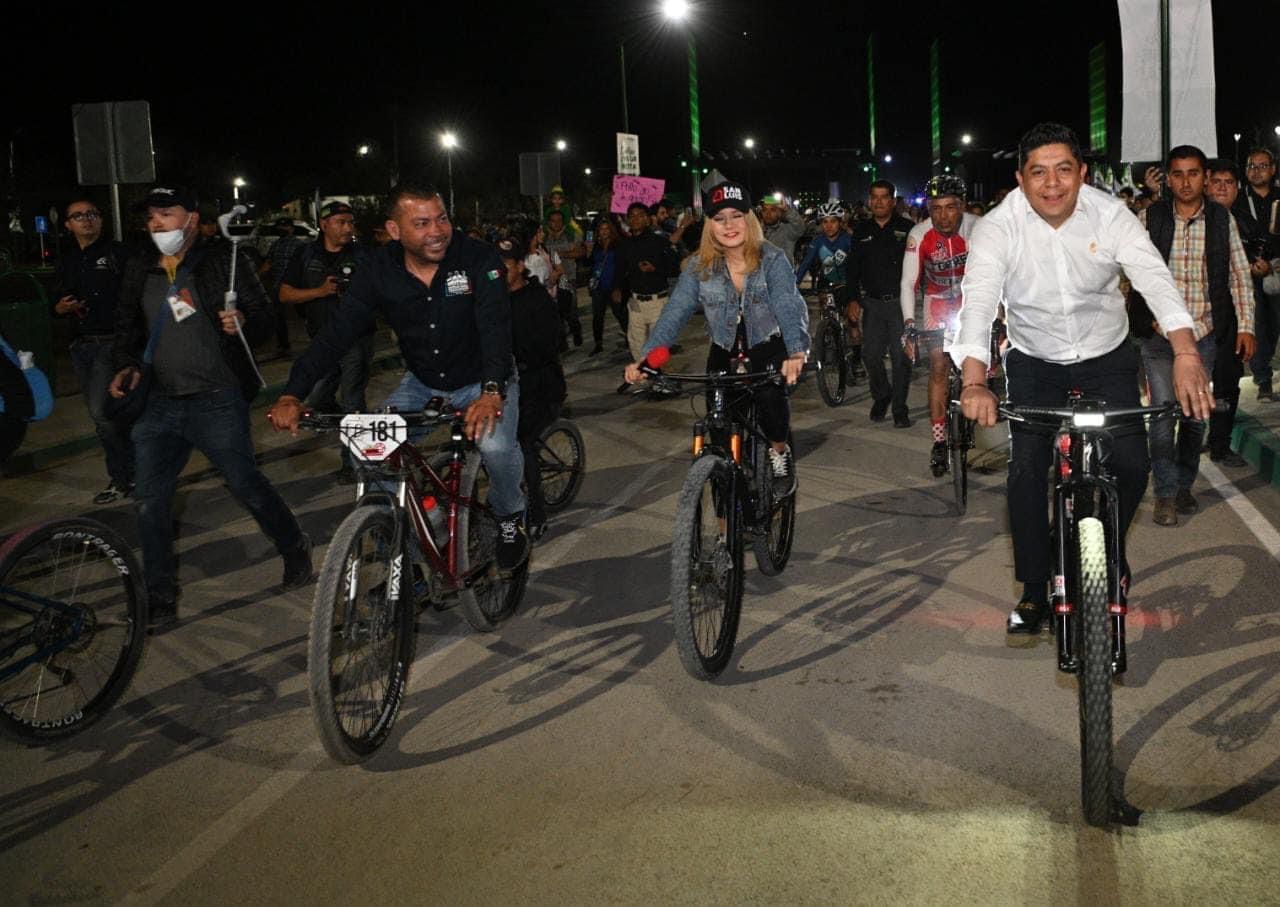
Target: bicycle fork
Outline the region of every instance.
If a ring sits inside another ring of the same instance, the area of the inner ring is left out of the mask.
[[[1083,453],[1080,435],[1063,433],[1057,439],[1055,461],[1057,475],[1054,502],[1058,570],[1054,577],[1051,601],[1058,652],[1058,669],[1067,673],[1077,673],[1080,664],[1075,645],[1075,623],[1081,590],[1078,563],[1078,543],[1074,528],[1080,515],[1075,513],[1077,494],[1084,490],[1098,491],[1101,514],[1092,513],[1105,521],[1107,552],[1108,610],[1111,628],[1111,667],[1113,676],[1123,674],[1127,668],[1126,626],[1127,605],[1121,591],[1121,573],[1119,507],[1118,491],[1112,479],[1092,474],[1082,468]],[[1071,564],[1076,564],[1077,569],[1070,571]]]

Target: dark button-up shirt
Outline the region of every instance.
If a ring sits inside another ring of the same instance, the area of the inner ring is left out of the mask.
[[[889,296],[898,301],[906,239],[914,224],[902,217],[894,216],[882,227],[873,218],[856,222],[852,234],[852,261],[848,273],[848,285],[854,298],[859,299],[864,296],[879,297]]]
[[[615,288],[621,290],[624,297],[630,293],[650,294],[667,294],[669,285],[668,279],[678,277],[680,268],[679,255],[667,237],[652,230],[620,242],[618,249]],[[638,267],[641,261],[649,261],[654,267],[653,272],[645,272]]]
[[[101,236],[97,241],[82,249],[77,242],[72,241],[57,264],[57,287],[54,297],[54,303],[68,294],[87,303],[85,317],[71,316],[73,335],[112,335],[116,325],[116,312],[124,269],[129,253],[123,244]]]
[[[456,232],[429,286],[407,270],[403,245],[394,241],[372,252],[364,266],[356,271],[350,287],[309,348],[292,368],[284,394],[304,398],[318,380],[334,368],[355,339],[371,329],[378,314],[395,331],[407,368],[430,389],[454,390],[480,382],[495,381],[503,385],[513,371],[511,313],[503,266],[494,247]]]

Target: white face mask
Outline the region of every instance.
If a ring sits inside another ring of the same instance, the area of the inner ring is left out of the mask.
[[[154,243],[162,255],[171,256],[181,250],[185,239],[185,227],[180,229],[156,232],[150,234]],[[189,218],[187,224],[191,223]]]

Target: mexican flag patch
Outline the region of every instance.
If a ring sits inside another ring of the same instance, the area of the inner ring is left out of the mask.
[[[499,277],[499,270],[491,270],[487,273],[487,277],[491,280],[497,280]]]

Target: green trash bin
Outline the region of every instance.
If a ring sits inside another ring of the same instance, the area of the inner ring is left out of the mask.
[[[11,346],[16,350],[28,350],[33,353],[36,364],[49,379],[52,387],[55,375],[53,349],[52,310],[46,293],[38,278],[27,272],[12,271],[0,276],[0,329]]]

